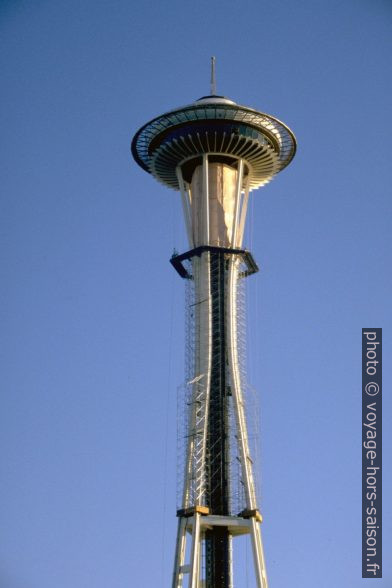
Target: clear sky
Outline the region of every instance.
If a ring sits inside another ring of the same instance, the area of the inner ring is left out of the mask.
[[[262,271],[249,279],[249,379],[259,395],[262,410],[261,447],[263,534],[271,588],[360,588],[366,585],[392,588],[391,443],[390,349],[391,345],[391,75],[390,70],[392,5],[386,0],[279,0],[134,2],[123,0],[2,0],[0,7],[1,126],[0,241],[1,273],[1,488],[0,588],[146,588],[170,586],[176,527],[176,388],[184,379],[184,285],[168,262],[173,250],[186,250],[179,196],[161,186],[132,162],[128,145],[137,128],[155,116],[209,93],[209,57],[216,54],[218,92],[243,104],[277,116],[293,129],[298,139],[298,153],[292,164],[266,187],[253,194],[246,241]],[[361,580],[361,327],[384,327],[384,579]],[[253,587],[250,549],[240,544],[235,588]]]

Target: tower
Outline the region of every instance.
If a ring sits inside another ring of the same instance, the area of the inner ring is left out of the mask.
[[[295,137],[288,127],[274,117],[237,104],[225,97],[216,95],[213,60],[211,95],[202,97],[192,104],[166,113],[145,124],[135,135],[132,142],[132,154],[138,164],[163,184],[180,192],[190,250],[172,257],[171,263],[188,286],[187,380],[184,391],[183,406],[186,416],[181,503],[177,512],[178,526],[172,588],[231,588],[233,584],[233,539],[239,535],[250,533],[257,586],[268,588],[260,526],[262,520],[258,502],[247,428],[245,393],[246,385],[241,357],[240,292],[243,280],[258,269],[251,253],[242,247],[249,195],[251,191],[266,184],[293,159],[296,147]]]

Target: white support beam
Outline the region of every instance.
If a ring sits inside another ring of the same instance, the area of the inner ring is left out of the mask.
[[[243,176],[244,164],[242,159],[239,159],[237,166],[237,178],[235,198],[234,218],[231,242],[231,247],[236,248],[237,240],[238,222],[240,206],[242,189]]]
[[[204,237],[204,245],[209,245],[210,235],[209,205],[209,185],[208,162],[208,155],[203,153],[203,215]]]
[[[238,271],[237,269],[238,259],[232,258],[230,261],[228,282],[227,305],[228,310],[226,320],[227,322],[228,346],[228,360],[231,377],[231,388],[234,404],[234,413],[237,431],[238,449],[240,459],[245,495],[247,509],[252,510],[257,509],[255,488],[252,469],[252,465],[249,459],[250,455],[246,421],[244,411],[244,405],[237,345],[237,283]]]
[[[194,247],[194,243],[192,227],[191,208],[190,196],[189,189],[187,190],[183,179],[181,167],[177,165],[176,172],[178,181],[180,189],[182,204],[183,211],[185,222],[189,245],[192,249]]]
[[[239,226],[237,241],[236,246],[241,247],[243,239],[247,210],[249,198],[250,186],[250,173],[249,171],[246,183],[245,191],[242,203],[241,210]]]
[[[185,573],[184,568],[185,551],[186,543],[186,519],[182,517],[178,519],[177,540],[175,557],[172,588],[182,588],[183,584],[183,574]]]
[[[200,543],[200,520],[201,516],[199,513],[195,512],[193,519],[192,543],[191,552],[191,561],[190,566],[191,566],[189,582],[189,588],[198,588],[199,572],[199,565],[200,561],[199,557]]]
[[[268,588],[268,581],[266,571],[265,561],[263,548],[262,544],[260,528],[260,524],[253,518],[251,520],[251,536],[254,559],[254,562],[257,580],[258,588]]]

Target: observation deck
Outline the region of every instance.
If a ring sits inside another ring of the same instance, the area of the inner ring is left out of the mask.
[[[289,164],[295,155],[296,147],[295,136],[287,126],[273,116],[242,106],[223,96],[212,95],[203,97],[191,104],[171,111],[155,118],[143,126],[134,136],[131,147],[133,157],[142,168],[153,175],[158,181],[175,190],[180,190],[177,168],[181,167],[183,179],[189,182],[196,167],[201,164],[203,154],[208,154],[209,163],[218,162],[236,166],[239,159],[243,160],[246,166],[245,174],[249,177],[249,190],[255,189],[264,185]]]

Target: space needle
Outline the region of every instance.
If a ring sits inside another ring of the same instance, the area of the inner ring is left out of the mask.
[[[275,117],[241,105],[215,93],[215,61],[212,57],[211,94],[200,98],[191,104],[168,112],[146,123],[134,136],[131,149],[134,158],[141,167],[166,186],[180,192],[189,247],[187,251],[171,258],[171,263],[187,284],[186,382],[182,399],[183,416],[181,494],[177,512],[178,526],[172,583],[172,588],[232,588],[236,558],[235,538],[250,534],[256,583],[259,588],[268,588],[268,584],[261,532],[261,514],[248,431],[246,382],[242,331],[244,310],[242,295],[243,282],[259,269],[250,252],[242,246],[250,192],[266,184],[289,164],[295,155],[296,141],[290,129]]]

